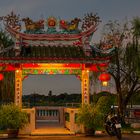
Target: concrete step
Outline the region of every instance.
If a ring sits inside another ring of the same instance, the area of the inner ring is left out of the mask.
[[[46,136],[44,135],[51,136],[58,135],[62,136],[67,135],[74,135],[75,133],[74,132],[70,132],[70,131],[63,127],[49,127],[47,128],[41,128],[37,129],[30,134],[33,136]]]
[[[68,134],[60,133],[51,133],[53,134],[47,133],[32,133],[29,135],[34,136],[65,136],[76,135],[73,133],[69,133],[71,134],[66,133]]]

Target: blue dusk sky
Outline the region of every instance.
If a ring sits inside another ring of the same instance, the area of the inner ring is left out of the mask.
[[[99,41],[101,36],[102,30],[103,25],[107,23],[110,20],[118,20],[122,22],[126,19],[131,20],[135,17],[140,16],[140,0],[0,0],[0,16],[6,15],[13,11],[23,17],[29,16],[29,17],[34,19],[35,20],[42,18],[47,18],[51,16],[64,19],[69,20],[76,17],[83,18],[85,14],[90,12],[97,13],[100,17],[102,21],[98,27],[98,29],[94,35],[93,38],[93,43]],[[57,75],[56,76],[52,75],[46,75],[36,76],[31,75],[27,79],[23,81],[23,94],[26,94],[35,92],[48,94],[49,90],[51,90],[54,94],[67,92],[70,93],[79,93],[81,90],[80,82],[75,76]]]

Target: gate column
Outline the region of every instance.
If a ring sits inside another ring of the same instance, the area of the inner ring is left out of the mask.
[[[15,72],[15,104],[20,107],[22,107],[22,70],[20,69],[16,69]]]
[[[90,100],[89,95],[90,97],[89,92],[89,70],[82,70],[81,82],[81,86],[82,90],[81,89],[82,93],[82,104],[89,104],[90,101],[89,98]]]

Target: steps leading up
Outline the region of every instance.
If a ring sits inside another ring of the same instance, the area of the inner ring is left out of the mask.
[[[71,132],[62,125],[55,125],[57,124],[51,125],[43,125],[43,123],[40,125],[38,125],[37,129],[36,129],[30,134],[33,136],[42,136],[49,135],[47,136],[61,135],[59,136],[63,135],[61,136],[68,135],[73,135],[76,133],[72,132]]]
[[[61,136],[67,135],[71,135],[75,134],[71,132],[65,128],[59,127],[61,128],[55,127],[57,128],[54,127],[52,128],[47,128],[37,129],[30,134],[33,136],[42,136],[49,135],[47,136],[58,135],[63,135]]]

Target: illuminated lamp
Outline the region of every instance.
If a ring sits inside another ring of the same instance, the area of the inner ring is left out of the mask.
[[[102,84],[102,86],[108,86],[108,81],[103,81]]]
[[[16,70],[16,73],[19,73],[19,70]]]
[[[102,83],[103,86],[107,86],[108,85],[108,81],[111,79],[110,74],[106,73],[102,73],[101,75],[100,73],[99,79]]]
[[[3,74],[0,73],[0,81],[3,80],[4,77]]]

